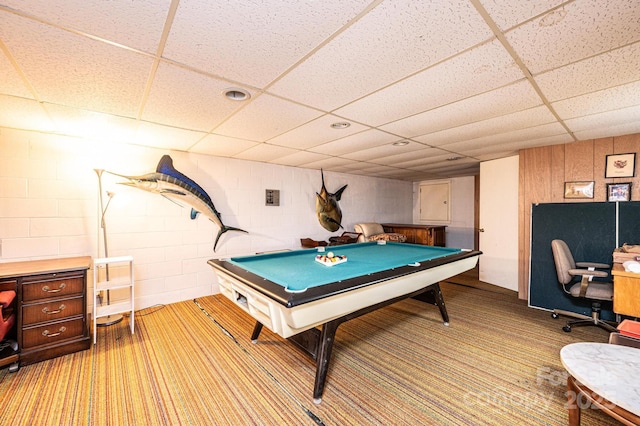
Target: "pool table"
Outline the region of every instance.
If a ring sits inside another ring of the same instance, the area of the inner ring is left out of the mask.
[[[438,282],[473,268],[482,252],[469,250],[401,243],[370,242],[327,247],[323,254],[315,248],[209,260],[217,276],[220,292],[257,320],[251,339],[255,344],[263,326],[301,346],[316,362],[316,374],[313,397],[315,403],[320,403],[323,391],[335,334],[341,323],[409,297],[415,297],[438,306],[445,324],[448,325],[448,316]],[[330,250],[337,257],[347,257],[342,263],[326,263],[318,261],[317,256],[327,255]]]

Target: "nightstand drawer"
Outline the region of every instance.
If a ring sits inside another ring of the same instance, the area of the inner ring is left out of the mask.
[[[56,322],[34,327],[24,328],[22,332],[22,350],[41,345],[50,345],[60,341],[84,336],[85,328],[83,318],[77,318],[69,320]]]
[[[33,304],[23,306],[22,313],[22,322],[23,326],[61,319],[75,316],[83,314],[84,310],[83,307],[84,299],[81,295],[76,297],[72,298]]]
[[[22,301],[26,303],[30,301],[70,295],[79,294],[83,294],[85,283],[84,278],[78,275],[66,276],[61,276],[60,275],[46,279],[39,280],[34,282],[24,282],[22,286]]]

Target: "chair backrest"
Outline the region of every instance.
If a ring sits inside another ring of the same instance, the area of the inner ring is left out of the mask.
[[[558,280],[562,284],[568,284],[574,278],[567,272],[571,269],[576,269],[575,261],[569,248],[563,240],[556,239],[551,242],[551,246],[555,264]]]

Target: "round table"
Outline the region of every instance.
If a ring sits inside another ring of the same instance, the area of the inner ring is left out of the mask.
[[[560,354],[561,360],[569,375],[567,382],[568,391],[569,425],[580,425],[580,408],[586,408],[589,404],[593,404],[621,422],[632,425],[640,423],[640,349],[631,347],[603,343],[581,342],[567,345],[561,349]],[[587,399],[586,404],[582,395]]]

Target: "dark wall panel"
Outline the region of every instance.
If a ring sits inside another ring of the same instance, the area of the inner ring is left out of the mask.
[[[551,248],[551,240],[556,239],[563,239],[572,251],[575,261],[587,261],[611,263],[613,250],[616,244],[615,234],[616,228],[616,203],[600,202],[589,203],[546,203],[532,206],[531,253],[529,302],[531,306],[549,309],[555,308],[590,315],[590,302],[572,297],[564,293],[557,279]],[[640,203],[621,203],[630,205],[625,207],[624,221],[629,222],[629,217],[635,215],[634,228],[640,227],[637,214],[640,210]],[[610,306],[603,306],[603,317],[610,319],[614,317]]]

